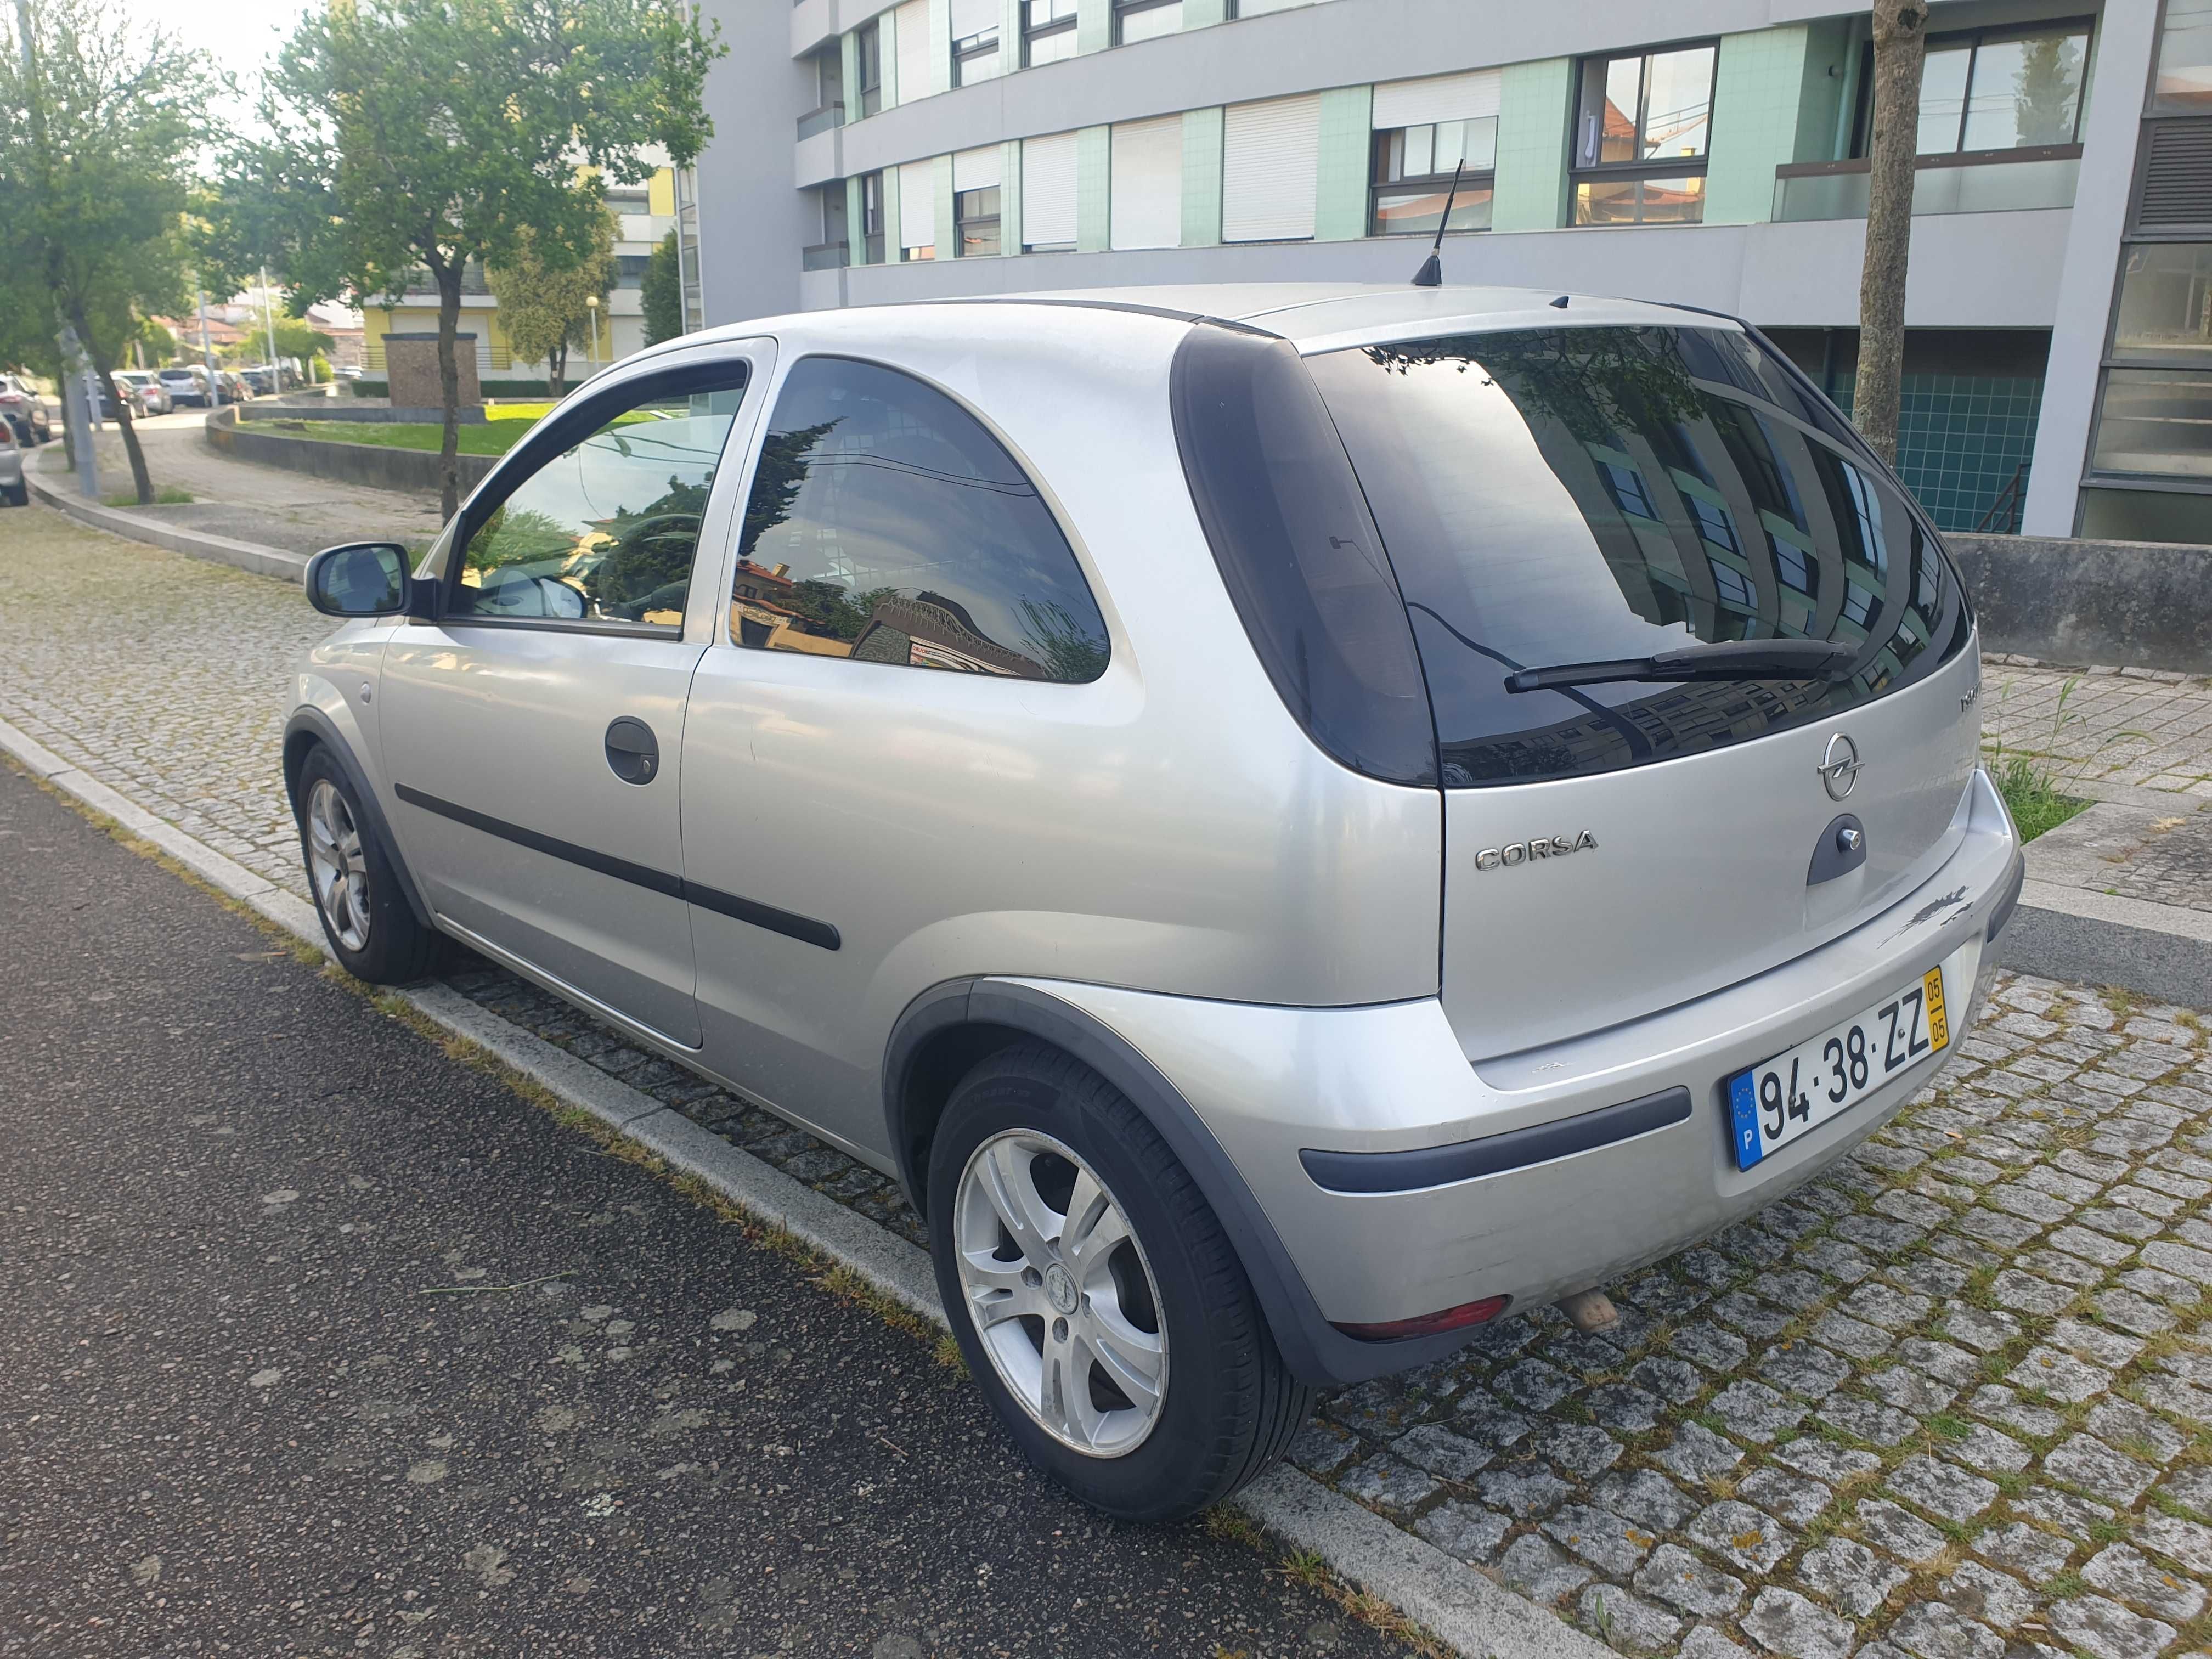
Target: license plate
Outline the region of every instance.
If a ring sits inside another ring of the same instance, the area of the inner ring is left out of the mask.
[[[1810,1040],[1731,1078],[1728,1083],[1738,1169],[1747,1171],[1780,1148],[1850,1109],[1893,1077],[1946,1048],[1950,1036],[1942,969],[1939,964],[1899,991]]]

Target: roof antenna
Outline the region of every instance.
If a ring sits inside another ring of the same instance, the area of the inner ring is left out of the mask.
[[[1570,302],[1570,296],[1562,295],[1547,302],[1552,307],[1564,309],[1568,308]]]
[[[1457,188],[1464,165],[1463,158],[1455,167],[1446,205],[1430,253],[1411,283],[1413,287],[1433,288],[1442,285],[1442,273],[1440,256],[1441,243],[1455,198]]]

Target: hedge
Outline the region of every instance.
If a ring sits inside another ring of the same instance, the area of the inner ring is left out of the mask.
[[[486,398],[541,398],[550,396],[550,385],[543,379],[532,380],[487,380],[480,381],[480,392]],[[389,396],[389,386],[386,380],[363,379],[349,382],[354,396],[363,398],[381,398]]]

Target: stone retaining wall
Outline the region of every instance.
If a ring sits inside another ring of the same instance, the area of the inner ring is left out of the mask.
[[[2212,673],[2212,549],[2171,544],[1957,533],[1945,538],[1966,580],[1978,612],[1984,652],[2014,653],[2057,664],[2122,665],[2198,675]]]
[[[440,489],[440,459],[436,453],[294,437],[240,428],[235,407],[228,407],[210,413],[204,426],[208,442],[218,450],[241,459],[347,483],[401,491],[434,492]],[[498,457],[461,454],[457,458],[461,489],[472,489],[497,464]]]

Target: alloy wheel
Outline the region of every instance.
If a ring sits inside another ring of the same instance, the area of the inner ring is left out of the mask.
[[[371,928],[370,891],[361,835],[344,797],[327,778],[317,779],[310,793],[307,819],[308,856],[312,882],[319,908],[342,945],[356,954],[367,949]]]
[[[1097,1175],[1066,1145],[1037,1132],[1014,1129],[993,1135],[973,1152],[959,1180],[952,1223],[957,1273],[973,1325],[1003,1384],[1036,1423],[1061,1444],[1088,1456],[1123,1456],[1140,1445],[1160,1419],[1168,1383],[1168,1346],[1157,1282],[1121,1208]]]

